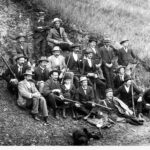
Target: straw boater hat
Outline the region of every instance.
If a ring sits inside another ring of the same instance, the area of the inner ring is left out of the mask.
[[[80,48],[81,46],[81,44],[78,44],[76,43],[72,45],[71,46],[72,49],[78,47]]]
[[[93,53],[92,49],[91,48],[87,48],[85,52],[86,54]]]
[[[33,76],[32,70],[26,70],[26,73],[25,71],[24,76],[29,75]]]
[[[88,80],[86,76],[81,76],[80,78],[80,82],[85,81],[87,81]]]
[[[111,39],[109,37],[105,37],[103,40],[104,45],[106,43],[111,43]]]
[[[52,21],[52,25],[53,24],[58,21],[58,22],[62,23],[62,20],[58,18],[54,18]]]
[[[125,70],[125,66],[120,65],[119,67],[118,65],[117,72],[119,72],[121,68],[124,68]]]
[[[23,58],[27,59],[27,57],[26,57],[22,54],[18,54],[15,58],[16,62],[19,58]]]
[[[48,60],[45,56],[41,56],[40,60],[39,58],[39,63],[43,61],[49,62],[48,61]]]
[[[125,75],[124,82],[130,81],[128,80],[132,80],[130,76],[127,75],[126,77]]]
[[[24,33],[19,33],[18,35],[17,33],[16,40],[23,38],[21,39],[24,39],[26,38],[26,34]]]
[[[54,46],[54,49],[53,47],[52,52],[57,51],[61,51],[60,47],[58,46]]]

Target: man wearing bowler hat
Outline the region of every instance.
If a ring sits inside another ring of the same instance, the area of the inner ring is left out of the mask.
[[[48,80],[49,76],[49,72],[47,68],[46,68],[48,61],[48,59],[44,56],[43,56],[39,59],[38,63],[39,61],[39,63],[38,67],[35,68],[34,73],[34,78],[36,82],[36,84],[41,94],[42,93],[43,93],[44,82]]]
[[[51,29],[50,29],[47,37],[48,45],[50,46],[51,50],[52,50],[55,45],[58,45],[62,50],[63,51],[70,51],[70,47],[73,43],[69,40],[64,28],[62,27],[61,26],[62,20],[58,18],[54,18],[52,22],[52,23],[54,27]]]
[[[13,76],[10,70],[11,69],[7,69],[2,75],[3,79],[6,80],[7,84],[7,86],[8,90],[14,94],[15,94],[19,93],[17,91],[18,82],[23,80],[24,78],[24,76],[23,75],[26,70],[26,69],[30,68],[26,65],[25,64],[25,56],[21,54],[18,54],[16,57],[16,64],[14,64],[14,65],[10,67],[14,74],[15,74],[16,78]]]
[[[43,113],[45,125],[48,125],[48,111],[46,101],[45,99],[40,93],[37,89],[34,83],[33,82],[32,77],[33,75],[31,70],[26,70],[25,74],[24,72],[24,77],[25,79],[23,81],[19,82],[18,87],[18,92],[19,90],[18,94],[19,96],[17,102],[18,106],[22,107],[23,108],[31,108],[31,114],[34,119],[38,121],[39,121],[39,119],[37,115],[38,115],[39,111],[39,107],[41,108]]]

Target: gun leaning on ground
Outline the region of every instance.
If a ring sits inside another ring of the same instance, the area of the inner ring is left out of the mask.
[[[5,64],[6,64],[7,67],[15,79],[17,79],[16,75],[12,70],[10,66],[8,64],[4,57],[0,54],[0,56]]]

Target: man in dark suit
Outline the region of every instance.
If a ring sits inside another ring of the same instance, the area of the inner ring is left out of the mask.
[[[60,27],[60,26],[62,22],[62,20],[58,18],[54,18],[54,20],[52,22],[54,26],[54,28],[50,29],[47,37],[48,45],[50,46],[51,50],[52,50],[55,45],[58,45],[62,50],[63,51],[70,51],[70,46],[73,44],[68,38],[64,28],[62,27]]]
[[[104,75],[104,76],[106,79],[106,84],[107,88],[113,88],[114,84],[113,86],[113,64],[114,54],[114,50],[110,45],[110,41],[111,43],[110,39],[105,39],[104,42],[104,46],[100,48],[102,59],[102,68]]]
[[[20,54],[16,57],[16,65],[15,63],[12,67],[11,65],[11,70],[12,70],[16,77],[15,79],[14,74],[13,76],[11,72],[8,68],[2,75],[3,79],[6,80],[7,84],[7,87],[9,91],[13,94],[16,94],[16,96],[18,92],[17,85],[18,87],[18,82],[22,81],[24,79],[24,75],[23,74],[25,73],[26,69],[30,68],[28,66],[23,63],[25,63],[25,59],[24,55]]]
[[[74,76],[73,80],[74,82],[75,87],[78,88],[79,86],[79,79],[81,71],[81,60],[82,62],[81,57],[79,53],[80,51],[80,46],[79,44],[75,44],[71,46],[71,47],[73,51],[74,52],[71,52],[65,59],[65,63],[66,61],[67,68],[69,72],[73,72]]]
[[[95,100],[94,96],[94,92],[91,86],[88,86],[88,82],[86,77],[85,76],[81,76],[80,79],[81,85],[77,90],[75,96],[75,100],[81,103],[83,105],[77,104],[76,105],[76,111],[78,111],[84,114],[84,115],[88,115],[90,111],[91,111],[94,106],[95,108],[95,104],[93,103]]]
[[[39,65],[36,69],[35,67],[34,76],[34,78],[36,82],[36,84],[41,94],[42,93],[43,93],[44,82],[48,80],[49,76],[49,72],[47,68],[46,69],[47,62],[48,64],[48,59],[44,56],[42,56],[39,61]]]
[[[26,36],[24,34],[20,33],[17,37],[16,40],[17,38],[18,42],[16,46],[16,50],[17,54],[22,54],[26,57],[31,61],[32,57],[32,52],[33,54],[31,46],[26,42]]]
[[[122,41],[119,43],[123,46],[119,51],[118,60],[118,64],[124,66],[128,66],[129,63],[134,64],[136,63],[136,59],[138,59],[138,57],[134,54],[133,50],[128,48],[129,42],[128,44],[129,40],[128,41],[127,39]]]
[[[54,115],[55,118],[58,119],[57,112],[58,106],[60,106],[64,105],[64,103],[63,99],[64,99],[61,89],[61,85],[59,81],[58,82],[58,78],[60,73],[58,70],[52,70],[50,73],[50,77],[45,83],[43,90],[43,94],[46,98],[48,106],[49,106],[53,109]]]
[[[116,96],[120,99],[127,105],[130,107],[132,107],[132,94],[135,94],[134,95],[134,100],[135,106],[137,110],[137,115],[139,115],[142,111],[142,102],[143,104],[142,97],[142,92],[136,85],[131,82],[133,82],[129,76],[126,76],[124,80],[124,84],[117,89],[114,94]],[[133,93],[132,92],[132,87],[133,89]]]
[[[39,12],[39,18],[33,27],[34,35],[33,34],[34,42],[34,50],[35,58],[38,59],[41,57],[39,56],[45,56],[46,54],[45,55],[46,45],[46,35],[47,25],[45,21],[44,22],[44,17],[45,13],[43,12]]]
[[[121,86],[123,85],[125,76],[127,76],[125,73],[125,67],[123,66],[119,66],[117,69],[117,74],[114,79],[114,88],[117,89]]]
[[[97,65],[93,59],[93,53],[92,49],[87,49],[86,54],[87,52],[87,58],[83,60],[83,67],[82,74],[87,76],[89,79],[91,86],[93,86],[95,94],[95,97],[98,98],[103,99],[105,96],[105,92],[106,86],[105,82],[99,77],[98,67],[100,66],[97,66]]]

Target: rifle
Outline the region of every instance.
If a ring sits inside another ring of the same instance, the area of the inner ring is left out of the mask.
[[[12,70],[3,56],[0,54],[0,56],[5,64],[6,64],[7,67],[10,71],[13,76],[13,77],[17,79],[16,75]]]

